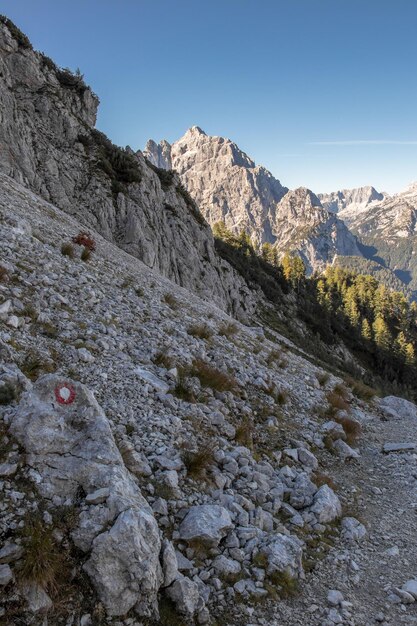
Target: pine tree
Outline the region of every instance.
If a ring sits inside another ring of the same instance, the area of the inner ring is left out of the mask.
[[[369,341],[372,340],[372,331],[371,326],[367,318],[362,319],[361,330],[361,334],[363,338]]]
[[[388,327],[384,319],[380,315],[374,320],[373,326],[374,340],[377,346],[381,350],[388,351],[392,344],[392,337]]]

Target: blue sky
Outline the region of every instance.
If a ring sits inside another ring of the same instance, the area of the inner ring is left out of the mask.
[[[417,0],[0,0],[0,12],[9,16],[29,36],[35,47],[52,57],[60,65],[80,69],[101,100],[97,126],[116,143],[141,149],[148,138],[175,140],[196,123],[209,134],[227,136],[289,187],[307,186],[317,192],[372,183],[378,190],[397,191],[417,177]]]

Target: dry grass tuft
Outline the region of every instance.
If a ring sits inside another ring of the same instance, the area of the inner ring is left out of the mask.
[[[174,362],[172,356],[171,356],[165,352],[161,351],[158,351],[153,358],[153,361],[155,365],[166,368],[168,370],[172,368],[174,364]]]
[[[228,338],[232,337],[234,335],[238,332],[238,328],[237,325],[231,322],[224,322],[222,323],[221,323],[218,329],[218,333],[220,336],[224,336]]]
[[[362,428],[360,423],[356,420],[348,416],[341,416],[343,417],[335,416],[335,421],[342,425],[346,436],[346,440],[349,445],[355,444],[359,438],[362,432]]]
[[[37,583],[43,588],[51,592],[57,592],[60,580],[64,580],[68,577],[69,561],[68,554],[59,546],[54,537],[53,532],[53,526],[47,526],[39,515],[27,522],[22,531],[22,542],[24,549],[24,553],[19,570],[19,578],[24,581]]]
[[[320,372],[316,374],[317,379],[320,385],[320,386],[324,387],[326,385],[330,378],[330,375],[326,372]]]
[[[351,377],[346,377],[345,380],[347,385],[351,388],[353,393],[359,398],[367,402],[371,401],[377,394],[377,390],[367,385],[361,381],[355,379]]]
[[[176,310],[180,307],[180,304],[173,294],[172,294],[168,292],[163,296],[163,300],[171,309]]]
[[[191,375],[197,377],[200,381],[202,387],[210,388],[220,392],[229,391],[236,391],[237,383],[234,377],[199,359],[194,359],[191,370]]]
[[[202,445],[202,447],[198,450],[184,450],[182,457],[185,466],[189,477],[195,479],[207,478],[208,469],[215,464],[214,454],[216,450],[215,442],[210,440]]]
[[[250,449],[252,449],[253,445],[254,427],[253,421],[249,417],[245,417],[236,429],[235,440],[237,443]]]
[[[67,242],[61,245],[61,254],[70,258],[74,258],[74,248],[72,244]]]
[[[208,325],[204,324],[194,324],[189,326],[187,330],[188,334],[192,336],[197,338],[206,340],[213,336],[213,332]]]
[[[333,390],[326,395],[326,398],[328,402],[331,414],[335,414],[337,411],[342,410],[347,411],[350,407],[346,399]]]

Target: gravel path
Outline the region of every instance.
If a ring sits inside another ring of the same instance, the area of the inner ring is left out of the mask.
[[[370,417],[365,427],[360,446],[361,457],[358,462],[342,465],[333,463],[326,468],[327,474],[334,477],[345,500],[345,514],[354,514],[367,528],[367,538],[360,544],[351,544],[338,540],[328,554],[307,577],[300,593],[290,601],[285,601],[271,608],[271,624],[290,626],[301,624],[305,626],[327,625],[338,623],[355,626],[417,624],[417,603],[394,602],[391,593],[394,588],[402,586],[407,580],[417,577],[417,454],[408,452],[386,454],[381,451],[385,443],[416,442],[417,421],[409,417],[385,419],[375,415]],[[331,588],[341,592],[347,604],[332,611],[326,596]]]

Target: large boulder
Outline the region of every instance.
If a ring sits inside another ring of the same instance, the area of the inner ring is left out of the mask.
[[[342,513],[342,509],[340,501],[337,496],[329,486],[325,484],[317,492],[314,497],[313,505],[311,506],[310,511],[314,513],[319,523],[323,524],[331,522],[340,517]]]
[[[30,390],[24,393],[12,419],[10,429],[27,454],[27,459],[41,495],[55,505],[75,503],[82,493],[87,496],[81,504],[78,527],[73,532],[73,540],[79,548],[91,553],[84,566],[90,576],[105,607],[110,615],[122,615],[134,607],[140,614],[149,615],[155,609],[157,593],[163,581],[159,557],[161,545],[157,523],[137,484],[125,466],[112,434],[109,422],[91,392],[82,384],[53,375],[46,375],[39,379]]]
[[[310,479],[307,473],[301,472],[297,477],[294,483],[289,499],[291,506],[297,509],[302,509],[312,504],[314,495],[317,491],[317,487]]]
[[[380,406],[383,411],[388,417],[417,419],[417,406],[413,403],[409,401],[399,397],[393,396],[386,396],[379,401]]]
[[[179,529],[180,538],[190,543],[198,542],[208,547],[216,547],[224,536],[234,527],[230,514],[224,507],[217,505],[196,505],[191,508],[182,522]]]
[[[266,544],[260,548],[260,555],[266,560],[266,571],[268,575],[273,576],[279,574],[283,574],[294,579],[305,577],[302,562],[302,548],[303,544],[301,540],[294,536],[290,536],[282,534],[277,534],[272,536]]]

